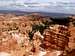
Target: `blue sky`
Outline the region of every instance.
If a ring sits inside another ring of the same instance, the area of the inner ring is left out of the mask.
[[[0,0],[0,10],[14,10],[27,11],[35,11],[38,12],[36,11],[40,12],[38,11],[47,12],[52,12],[65,13],[75,14],[75,0]],[[32,3],[33,3],[33,4],[32,5]],[[34,5],[34,3],[35,3],[35,4]]]

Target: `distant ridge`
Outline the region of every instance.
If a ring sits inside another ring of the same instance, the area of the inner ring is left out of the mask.
[[[0,10],[0,13],[6,13],[4,14],[11,13],[18,15],[22,15],[27,14],[37,13],[41,15],[45,16],[58,17],[64,17],[69,16],[74,14],[70,14],[60,13],[54,13],[50,12],[52,13],[42,12],[28,12],[15,10]]]

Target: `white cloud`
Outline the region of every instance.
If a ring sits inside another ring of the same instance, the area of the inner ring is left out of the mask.
[[[74,13],[75,12],[75,7],[74,4],[68,4],[66,5],[64,4],[64,2],[71,3],[72,2],[75,3],[75,0],[0,0],[0,7],[4,7],[6,9],[6,6],[8,9],[11,9],[14,10],[14,9],[17,9],[17,10],[32,10],[32,11],[39,11],[40,10],[40,11],[45,11],[45,12],[64,12],[64,13]],[[60,3],[60,4],[58,2],[62,2],[63,4]],[[26,4],[26,3],[29,3],[29,4]],[[34,3],[34,4],[31,4],[31,3]],[[51,2],[51,3],[50,3]],[[61,6],[60,5],[61,5]],[[59,7],[60,6],[60,7]]]

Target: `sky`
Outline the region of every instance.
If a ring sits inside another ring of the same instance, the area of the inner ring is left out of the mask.
[[[34,12],[51,12],[64,13],[75,14],[75,0],[0,0],[0,10],[15,10],[26,11],[31,12],[29,11]]]

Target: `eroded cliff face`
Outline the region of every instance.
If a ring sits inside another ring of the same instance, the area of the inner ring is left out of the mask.
[[[7,56],[7,55],[10,56],[58,56],[63,55],[63,56],[68,54],[72,52],[73,49],[74,51],[75,47],[75,35],[74,37],[75,28],[72,24],[71,26],[72,22],[67,23],[69,24],[68,26],[64,25],[58,24],[50,19],[52,17],[45,17],[37,14],[33,15],[35,14],[31,15],[24,15],[20,16],[19,14],[19,16],[11,14],[1,14],[0,17],[0,56],[2,55]],[[71,20],[69,21],[73,21],[75,20]]]

